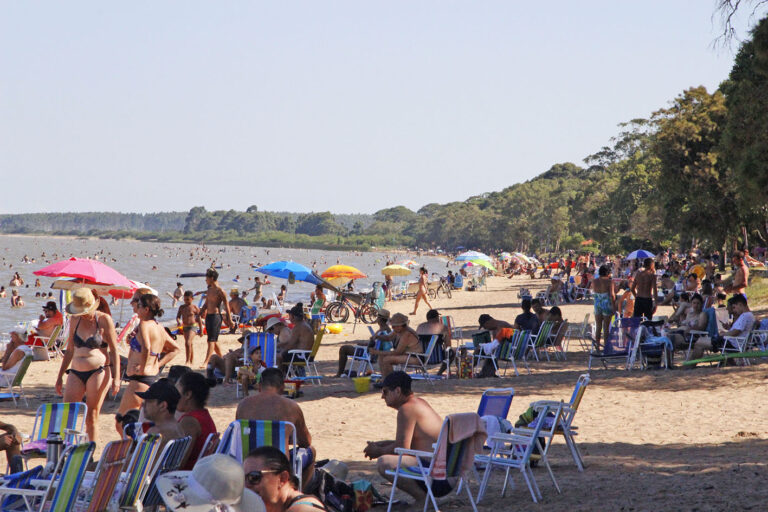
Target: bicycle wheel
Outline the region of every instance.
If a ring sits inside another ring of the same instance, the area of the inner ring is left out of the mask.
[[[446,294],[449,299],[452,298],[451,286],[450,284],[446,286],[445,291]]]
[[[364,305],[361,313],[361,317],[364,323],[369,324],[373,324],[376,320],[378,316],[379,311],[377,307],[373,305]]]
[[[326,309],[326,316],[330,323],[346,323],[349,316],[349,311],[345,304],[338,302],[332,302]]]

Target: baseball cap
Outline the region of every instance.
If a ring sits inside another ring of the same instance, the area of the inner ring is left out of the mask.
[[[173,385],[166,379],[161,379],[150,386],[146,392],[136,392],[136,395],[144,400],[153,400],[151,399],[167,402],[170,408],[175,409],[180,399],[180,394],[174,385]]]

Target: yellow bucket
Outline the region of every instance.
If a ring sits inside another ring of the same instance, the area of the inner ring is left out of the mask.
[[[371,382],[371,377],[356,377],[352,379],[355,387],[355,391],[359,393],[365,393],[370,390]]]
[[[340,324],[329,324],[326,326],[326,330],[330,333],[334,334],[338,334],[342,332],[343,328],[344,327]]]

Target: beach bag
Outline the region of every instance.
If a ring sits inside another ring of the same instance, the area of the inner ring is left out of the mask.
[[[354,491],[354,512],[366,512],[372,508],[374,504],[373,484],[367,480],[362,479],[352,482],[352,487]]]

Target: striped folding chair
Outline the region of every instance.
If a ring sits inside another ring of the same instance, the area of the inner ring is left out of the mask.
[[[119,487],[119,502],[120,508],[126,508],[131,509],[135,508],[140,496],[144,489],[152,468],[152,464],[158,453],[161,439],[160,435],[154,434],[148,434],[141,437],[138,441],[126,471],[121,476],[121,481]]]
[[[396,448],[395,452],[398,456],[398,463],[395,470],[387,470],[386,474],[394,476],[388,509],[390,511],[395,500],[394,496],[397,486],[398,479],[403,478],[423,482],[427,492],[424,507],[425,512],[430,500],[436,512],[440,510],[432,490],[433,476],[438,453],[444,449],[446,453],[445,464],[445,478],[458,478],[457,494],[461,492],[462,487],[466,489],[467,495],[473,510],[477,512],[476,502],[464,477],[465,472],[471,467],[463,467],[462,463],[465,459],[466,450],[474,450],[471,437],[458,440],[452,443],[448,441],[449,437],[447,433],[450,427],[450,422],[455,415],[449,415],[444,420],[438,440],[433,453],[401,448]],[[416,457],[418,466],[407,466],[403,464],[403,455]],[[443,449],[442,442],[447,444]],[[476,413],[462,413],[474,415]]]
[[[277,367],[277,341],[275,335],[270,333],[252,333],[248,336],[246,345],[247,349],[243,351],[243,356],[242,365],[246,367],[252,366],[252,362],[249,356],[252,348],[259,347],[261,351],[261,357],[267,368]],[[241,379],[237,379],[236,388],[236,397],[241,397],[243,392]]]
[[[80,402],[49,403],[41,405],[37,410],[32,432],[28,437],[29,441],[22,444],[21,452],[25,462],[30,458],[44,457],[46,452],[46,440],[50,433],[59,433],[64,440],[65,446],[71,445],[87,437],[84,431],[87,411],[87,404]]]
[[[26,406],[29,405],[23,389],[23,380],[29,368],[34,356],[30,354],[24,357],[16,371],[11,374],[4,372],[0,372],[0,390],[8,389],[8,393],[1,393],[4,398],[9,394],[14,403],[14,406],[17,407],[17,397],[22,398]],[[14,388],[18,388],[19,392],[14,394]]]
[[[180,469],[192,444],[192,439],[190,435],[185,437],[168,441],[164,447],[152,471],[150,484],[145,487],[145,491],[141,500],[143,510],[154,509],[163,504],[163,501],[156,486],[156,482],[158,477],[166,473]]]
[[[218,447],[221,440],[221,434],[217,432],[208,435],[200,452],[198,456],[198,460],[218,452],[217,451]]]
[[[291,356],[286,373],[286,378],[294,380],[306,381],[310,383],[317,383],[322,385],[322,378],[319,373],[317,368],[315,359],[324,335],[324,329],[320,329],[315,335],[313,345],[311,350],[302,350],[296,349],[287,351]],[[299,368],[304,368],[304,374],[300,376]]]
[[[529,375],[531,372],[525,359],[530,341],[530,331],[524,330],[515,330],[513,336],[504,344],[500,347],[501,351],[496,359],[504,363],[503,374],[505,377],[510,363],[513,367],[515,376],[519,376],[518,368],[515,361],[523,361]]]
[[[406,362],[402,365],[402,370],[408,372],[409,369],[416,371],[410,376],[415,379],[422,379],[427,380],[432,386],[434,384],[428,373],[428,366],[431,360],[436,361],[432,358],[439,341],[443,338],[438,335],[431,335],[424,346],[424,351],[420,353],[407,352]],[[442,361],[443,357],[435,356]],[[420,338],[423,345],[425,341]]]
[[[133,443],[129,438],[111,442],[105,446],[95,472],[87,474],[72,512],[98,512],[106,510],[118,483],[122,470],[128,459]]]
[[[18,473],[8,475],[3,478],[2,489],[26,489],[30,488],[31,480],[39,478],[40,474],[43,470],[43,466],[38,466],[32,469]],[[5,511],[23,511],[27,509],[24,496],[13,494],[9,494],[0,500],[0,510]]]
[[[0,486],[0,496],[7,495],[13,495],[22,498],[25,506],[19,510],[43,512],[44,508],[47,512],[71,512],[88,465],[91,461],[96,443],[90,442],[82,444],[69,446],[65,449],[49,479],[37,480],[43,484],[36,488],[20,488],[10,489]],[[30,484],[36,483],[30,480]]]
[[[283,421],[257,420],[234,420],[227,428],[222,436],[217,452],[227,454],[233,457],[241,463],[250,452],[259,447],[270,446],[277,448],[287,455],[293,466],[295,475],[299,478],[301,489],[301,482],[303,465],[299,451],[296,429],[294,423]]]

